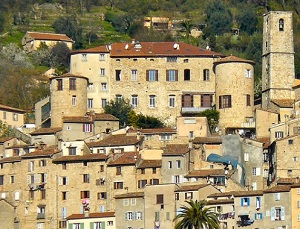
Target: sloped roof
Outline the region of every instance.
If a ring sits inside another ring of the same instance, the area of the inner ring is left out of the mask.
[[[135,165],[137,161],[139,155],[138,152],[126,152],[124,153],[119,157],[117,159],[113,160],[112,161],[108,163],[108,166],[126,165]]]
[[[119,121],[119,119],[114,116],[110,114],[100,113],[95,114],[90,116],[89,115],[83,116],[67,116],[63,117],[63,122],[66,123],[89,123],[95,121]]]
[[[135,136],[128,136],[124,134],[119,134],[121,135],[111,135],[102,140],[95,142],[91,142],[87,143],[88,147],[103,147],[114,146],[131,145],[135,145],[141,142],[143,138],[137,139],[137,137]]]
[[[144,197],[144,192],[130,192],[132,193],[128,193],[117,195],[113,198],[117,199],[128,198],[140,197]]]
[[[232,174],[235,171],[231,170],[230,170],[228,174],[226,175],[224,169],[202,169],[200,170],[194,170],[187,174],[185,177],[201,177],[203,178],[213,176],[226,176]]]
[[[50,134],[54,134],[62,130],[62,128],[58,127],[56,128],[41,128],[34,131],[29,134],[32,135],[41,135],[46,134],[44,135]]]
[[[8,106],[0,104],[0,110],[2,110],[14,112],[21,113],[25,113],[26,111],[21,109],[15,108]]]
[[[279,186],[275,186],[271,188],[264,190],[264,193],[270,193],[285,192],[289,192],[291,188],[290,186],[286,185],[277,185]]]
[[[27,158],[44,157],[50,157],[55,154],[60,152],[60,150],[57,150],[55,146],[49,146],[51,147],[47,147],[43,149],[37,149],[34,151],[24,155],[22,155],[22,158]]]
[[[71,51],[71,54],[82,53],[109,53],[108,47],[103,45],[103,46],[96,47],[88,49],[76,50]]]
[[[62,156],[58,158],[53,160],[54,164],[56,162],[69,162],[86,161],[102,161],[107,159],[108,157],[104,154],[100,153],[98,154],[94,154],[76,155],[66,156]]]
[[[168,133],[177,133],[176,129],[170,128],[154,128],[152,129],[140,129],[140,132],[143,134],[153,134]]]
[[[49,33],[33,32],[27,31],[27,33],[28,35],[36,40],[51,40],[58,41],[75,42],[65,34],[57,34]]]
[[[193,143],[196,144],[221,144],[222,142],[221,136],[210,136],[206,137],[196,137],[193,139]]]
[[[176,192],[194,191],[196,191],[202,188],[209,186],[209,184],[193,184],[195,185],[191,184],[186,185],[184,184],[180,184],[178,188],[177,187]]]
[[[255,62],[250,60],[243,59],[232,55],[225,57],[220,59],[220,60],[215,61],[214,64],[219,64],[223,63],[236,62],[244,63],[255,64]]]
[[[259,196],[263,195],[263,190],[247,190],[243,191],[233,191],[221,193],[214,193],[209,195],[208,198],[212,198],[227,197],[229,198],[234,197],[251,196]]]
[[[234,199],[219,199],[215,200],[209,200],[207,201],[207,205],[223,204],[232,204],[234,203]]]
[[[163,154],[164,156],[169,155],[184,155],[189,152],[189,149],[188,144],[167,144],[165,149],[164,150]]]
[[[62,75],[54,75],[50,77],[50,79],[63,78],[83,78],[87,80],[88,80],[88,78],[84,76],[80,75],[78,75],[70,73],[66,73]]]
[[[100,212],[98,213],[89,213],[89,216],[84,216],[84,214],[73,214],[67,217],[66,219],[68,220],[77,219],[94,218],[102,218],[111,217],[115,217],[115,212]]]
[[[10,140],[14,138],[15,137],[1,137],[0,139],[0,143],[5,143],[5,142]]]
[[[162,160],[142,160],[140,164],[139,164],[137,168],[160,168],[162,165]]]
[[[225,56],[225,55],[195,46],[181,42],[137,42],[133,43],[116,43],[106,46],[101,46],[97,48],[81,50],[75,53],[93,53],[104,52],[104,50],[108,49],[111,57],[161,57],[168,56],[191,57],[210,57],[210,58],[214,57]]]
[[[19,156],[14,156],[12,157],[8,157],[0,159],[0,163],[6,163],[17,162],[21,161],[21,157]]]
[[[292,99],[274,99],[270,101],[272,102],[279,107],[284,108],[292,108],[293,106],[294,100]]]

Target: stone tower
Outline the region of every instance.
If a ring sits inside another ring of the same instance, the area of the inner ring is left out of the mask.
[[[51,77],[50,81],[50,85],[51,99],[50,98],[51,106],[51,127],[62,127],[62,122],[63,124],[62,118],[65,116],[84,116],[87,111],[87,94],[88,78],[81,76],[67,73],[63,75]]]
[[[254,67],[253,69],[254,62],[249,60],[242,59],[234,56],[229,56],[214,62],[214,68],[216,76],[216,109],[220,112],[219,127],[220,130],[223,134],[228,133],[233,133],[237,130],[243,129],[244,130],[249,130],[254,129],[253,115],[254,105]]]
[[[292,12],[276,11],[266,13],[263,17],[263,39],[262,62],[262,108],[266,110],[272,108],[271,102],[277,100],[293,100],[295,96],[292,88],[295,79],[294,62],[293,26],[292,19]]]

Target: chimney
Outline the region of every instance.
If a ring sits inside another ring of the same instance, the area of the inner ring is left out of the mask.
[[[89,207],[84,207],[84,216],[85,218],[89,217],[89,212],[90,214]]]

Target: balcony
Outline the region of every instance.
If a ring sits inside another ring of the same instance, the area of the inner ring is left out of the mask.
[[[182,107],[181,110],[182,115],[184,113],[198,113],[212,108],[210,107]]]
[[[255,122],[254,121],[252,122],[243,122],[241,126],[244,128],[255,128]]]
[[[249,226],[254,223],[254,220],[239,220],[238,222],[237,220],[237,225],[240,226]]]
[[[45,219],[46,217],[45,218],[45,213],[37,213],[37,219]]]

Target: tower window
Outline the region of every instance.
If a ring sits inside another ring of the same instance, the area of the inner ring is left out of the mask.
[[[284,19],[280,18],[282,19],[279,19],[279,31],[284,31]]]

